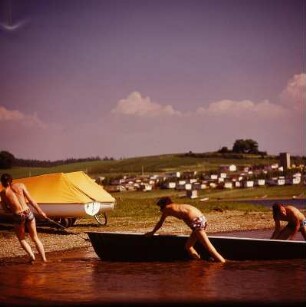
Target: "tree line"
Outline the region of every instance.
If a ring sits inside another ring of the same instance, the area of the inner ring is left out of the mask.
[[[34,159],[22,159],[16,158],[13,154],[8,151],[0,151],[0,169],[9,169],[13,167],[53,167],[66,164],[77,163],[81,162],[100,161],[112,161],[115,159],[111,157],[105,157],[102,159],[98,156],[95,157],[81,158],[80,159],[70,158],[63,160],[49,161],[51,160],[44,160],[42,161]]]
[[[221,147],[216,153],[223,154],[225,158],[243,158],[244,153],[245,154],[255,154],[263,156],[263,157],[268,155],[266,151],[260,151],[259,148],[258,142],[252,139],[237,139],[234,143],[231,149],[230,149],[226,146]],[[199,158],[202,157],[207,157],[215,155],[215,152],[214,154],[204,153],[194,153],[191,151],[187,152],[189,153],[184,154],[184,156],[195,157]]]
[[[8,169],[14,167],[53,167],[62,165],[67,164],[83,162],[98,161],[114,161],[115,159],[111,157],[104,157],[102,160],[99,156],[93,157],[83,158],[79,159],[71,158],[65,160],[49,161],[45,161],[25,159],[20,159],[16,158],[13,154],[7,151],[0,151],[0,169]],[[225,146],[221,147],[217,152],[213,153],[194,153],[191,151],[180,155],[181,156],[203,158],[207,158],[211,156],[216,156],[216,153],[221,154],[225,158],[242,159],[244,155],[249,154],[256,154],[265,157],[268,155],[266,151],[260,151],[259,148],[258,142],[252,139],[237,139],[234,143],[231,149]],[[305,163],[305,157],[294,157],[299,161]]]
[[[225,146],[221,148],[218,152],[221,153],[235,153],[240,154],[238,153],[245,154],[256,154],[267,155],[267,152],[259,151],[259,147],[258,142],[252,139],[237,139],[234,143],[231,150]]]

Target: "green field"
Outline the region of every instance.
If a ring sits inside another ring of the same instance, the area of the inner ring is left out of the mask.
[[[149,215],[156,211],[155,203],[158,198],[164,196],[170,196],[176,203],[188,203],[194,205],[199,208],[204,212],[208,212],[212,210],[241,210],[246,212],[249,211],[265,211],[269,210],[265,206],[249,204],[246,200],[255,199],[259,199],[263,197],[273,199],[292,199],[293,196],[301,196],[305,190],[305,187],[301,185],[296,186],[274,187],[229,190],[231,191],[225,190],[212,189],[200,191],[199,197],[195,199],[190,199],[185,197],[184,194],[175,190],[157,190],[150,192],[118,192],[112,194],[117,201],[116,210],[111,214],[115,216],[133,216],[137,217]]]
[[[165,172],[178,171],[195,171],[206,172],[218,170],[220,165],[227,165],[234,164],[238,166],[266,165],[278,162],[278,157],[272,156],[262,157],[258,155],[237,155],[237,159],[232,156],[227,157],[219,154],[204,154],[199,157],[195,157],[185,156],[181,154],[169,154],[167,155],[162,155],[130,158],[110,161],[94,161],[78,163],[74,163],[53,167],[44,168],[22,167],[14,168],[7,170],[12,174],[14,178],[20,178],[48,173],[63,172],[83,171],[92,177],[105,176],[114,177],[124,175],[156,174]]]

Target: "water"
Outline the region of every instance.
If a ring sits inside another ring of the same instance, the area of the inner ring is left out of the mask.
[[[304,199],[296,199],[290,198],[292,199],[258,199],[248,200],[247,202],[251,203],[252,204],[262,205],[266,206],[270,208],[275,202],[287,205],[292,205],[299,209],[306,209],[306,200]],[[243,202],[245,202],[244,200]]]
[[[15,260],[0,266],[0,304],[7,303],[14,305],[78,304],[143,303],[189,303],[224,304],[228,303],[241,304],[247,303],[284,304],[302,304],[306,303],[305,274],[306,264],[304,260],[252,261],[232,261],[224,264],[201,261],[157,262],[148,263],[142,262],[131,263],[113,262],[103,262],[97,257],[92,248],[49,254],[49,261],[46,265],[38,261],[34,265],[26,264],[24,258]]]

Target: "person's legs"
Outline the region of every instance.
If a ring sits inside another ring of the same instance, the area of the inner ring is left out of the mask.
[[[306,226],[302,226],[300,230],[303,237],[306,242]]]
[[[225,262],[225,259],[219,254],[210,241],[205,231],[206,230],[200,229],[202,230],[197,230],[193,232],[196,234],[197,238],[201,243],[207,250],[212,257],[216,260],[220,262]]]
[[[36,222],[34,218],[33,220],[27,222],[27,226],[28,228],[29,234],[31,238],[35,244],[37,249],[41,256],[44,262],[48,261],[46,260],[45,251],[42,243],[39,238],[37,234],[36,226]]]
[[[193,231],[187,241],[185,245],[185,247],[188,253],[192,259],[200,259],[200,256],[194,248],[195,247],[193,247],[197,240],[197,237],[194,231]]]
[[[35,256],[32,250],[30,245],[26,242],[25,237],[25,226],[23,221],[22,224],[15,224],[15,232],[20,243],[22,248],[23,248],[30,257],[30,262],[35,261]]]

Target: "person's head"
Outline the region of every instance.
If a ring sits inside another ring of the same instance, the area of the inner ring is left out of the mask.
[[[279,203],[274,203],[272,207],[273,211],[273,216],[277,217],[278,216],[282,214],[284,214],[285,209],[283,205]]]
[[[4,173],[3,175],[2,173],[1,179],[1,183],[3,187],[7,187],[12,183],[12,179],[13,180],[11,175],[6,173]]]
[[[160,207],[161,211],[166,205],[167,207],[167,205],[172,203],[172,201],[170,197],[164,197],[160,198],[157,202],[156,205]]]

